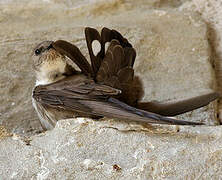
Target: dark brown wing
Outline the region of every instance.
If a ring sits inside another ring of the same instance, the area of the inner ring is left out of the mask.
[[[133,67],[135,60],[136,56],[136,52],[126,38],[123,37],[120,33],[115,30],[111,30],[107,28],[103,28],[101,32],[101,37],[97,30],[89,27],[85,29],[85,33],[86,39],[91,61],[93,71],[95,75],[94,77],[95,81],[99,83],[108,85],[115,88],[119,89],[123,92],[117,98],[120,100],[125,102],[130,105],[135,106],[137,102],[141,97],[143,91],[142,84],[137,77],[135,82],[134,76],[134,72]],[[93,51],[92,44],[96,39],[100,43],[101,49],[96,55]],[[106,52],[105,51],[106,42],[110,43],[108,48]]]
[[[61,94],[61,96],[65,95],[63,93],[65,93],[66,97],[68,96],[81,99],[107,98],[107,96],[117,95],[121,93],[121,91],[117,89],[113,88],[109,86],[95,83],[93,79],[82,74],[75,74],[64,79],[48,85],[41,85],[36,87],[36,90],[40,89],[42,92],[46,91],[50,96],[50,93],[62,93]],[[40,91],[35,91],[36,93]],[[69,92],[71,93],[69,95],[68,91]]]
[[[73,111],[74,114],[78,114],[87,117],[104,116],[112,118],[117,118],[134,121],[153,123],[164,124],[194,125],[198,125],[202,123],[197,123],[177,120],[161,116],[156,114],[143,111],[132,107],[112,97],[117,96],[120,92],[119,90],[105,85],[96,84],[92,79],[88,79],[86,76],[81,74],[72,76],[65,79],[49,85],[38,86],[34,89],[33,94],[33,98],[44,107],[59,109],[63,111]]]
[[[85,35],[88,49],[93,70],[95,75],[96,75],[100,68],[101,64],[104,60],[106,54],[105,50],[105,46],[107,42],[111,42],[112,40],[116,40],[120,46],[124,49],[124,53],[126,56],[127,64],[121,64],[127,66],[128,65],[133,66],[135,58],[135,50],[130,48],[132,48],[132,46],[128,41],[127,39],[123,37],[120,33],[115,30],[111,30],[107,28],[104,27],[101,32],[101,37],[97,30],[93,28],[88,27],[86,28],[85,29]],[[93,52],[92,44],[96,39],[100,44],[101,48],[97,55],[95,52]],[[110,49],[110,48],[111,44],[109,47],[109,51]],[[114,43],[111,45],[115,45]],[[130,63],[128,62],[129,60],[130,62]]]
[[[110,45],[102,62],[96,77],[97,82],[106,84],[107,85],[120,89],[122,92],[118,99],[127,103],[127,104],[134,105],[134,104],[130,102],[136,102],[139,98],[138,96],[142,90],[141,82],[136,84],[134,82],[134,74],[133,65],[136,55],[135,51],[134,49],[129,47],[123,48],[117,40],[112,40]],[[134,85],[138,86],[138,88],[131,89],[135,86]],[[138,89],[138,93],[136,93],[137,91]]]
[[[98,56],[95,54],[94,54],[92,46],[93,41],[97,40],[100,44],[101,46],[101,50],[99,51],[103,51],[104,48],[101,40],[101,37],[98,31],[95,29],[87,27],[86,29],[85,27],[85,35],[88,49],[90,57],[92,69],[93,71],[93,76],[94,78],[100,66],[102,59],[102,58]]]
[[[166,103],[152,102],[138,103],[138,104],[137,108],[145,110],[151,112],[159,114],[165,116],[174,116],[188,112],[193,110],[207,105],[211,102],[219,98],[220,96],[220,94],[216,92],[212,92],[210,93],[198,96],[188,99],[176,102],[170,103]]]
[[[55,50],[56,48],[56,51],[63,55],[64,55],[70,58],[81,70],[83,74],[88,75],[92,75],[92,69],[90,65],[86,59],[82,54],[78,48],[74,45],[66,41],[62,40],[58,40],[54,42],[53,41],[52,46]]]
[[[82,74],[77,75],[71,76],[58,82],[47,85],[41,85],[36,87],[33,92],[33,98],[38,102],[44,105],[51,107],[66,109],[84,113],[90,113],[91,111],[90,107],[81,103],[81,101],[86,100],[95,100],[93,101],[99,100],[103,101],[110,97],[111,96],[117,95],[121,93],[121,91],[105,85],[100,85],[95,83],[93,80]]]

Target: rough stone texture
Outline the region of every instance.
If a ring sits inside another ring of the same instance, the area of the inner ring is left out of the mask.
[[[221,146],[222,131],[221,127],[214,127],[213,132],[211,127],[176,127],[164,126],[166,127],[152,126],[142,127],[141,125],[130,123],[130,124],[108,120],[102,121],[95,121],[80,118],[77,120],[70,120],[60,121],[54,130],[25,140],[15,136],[3,139],[0,143],[0,163],[0,171],[1,179],[125,179],[208,179],[220,179],[222,170],[221,161],[222,155]]]
[[[221,12],[222,5],[222,1],[212,0],[203,0],[205,1],[199,0],[195,0],[193,1],[187,2],[182,5],[179,9],[180,10],[187,10],[197,12],[200,14],[205,21],[208,27],[209,35],[209,40],[211,45],[212,55],[212,59],[215,66],[218,85],[218,89],[221,93],[222,91],[222,40],[222,10]],[[219,118],[222,123],[222,103],[220,100],[218,109],[219,111]]]
[[[37,117],[31,105],[31,91],[34,84],[34,75],[31,68],[31,52],[34,46],[44,40],[52,40],[63,39],[75,43],[88,58],[83,32],[84,26],[92,26],[99,29],[104,26],[115,28],[123,33],[135,47],[137,51],[136,74],[142,78],[145,89],[144,101],[155,100],[166,102],[187,98],[208,92],[216,87],[215,77],[211,62],[215,62],[218,77],[220,80],[221,40],[221,14],[219,10],[222,6],[221,1],[177,0],[141,0],[137,1],[129,0],[86,0],[82,1],[78,0],[61,1],[55,0],[34,1],[22,0],[0,0],[0,58],[1,62],[0,73],[0,123],[6,127],[0,127],[0,179],[153,179],[221,179],[221,141],[221,126],[197,127],[167,126],[155,126],[109,120],[94,121],[82,119],[61,121],[53,131],[29,137],[41,129]],[[211,105],[178,117],[182,119],[205,122],[209,124],[217,124],[215,115],[217,111],[216,102]],[[212,47],[207,44],[209,37]]]

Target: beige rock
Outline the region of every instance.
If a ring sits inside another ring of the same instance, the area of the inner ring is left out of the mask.
[[[187,10],[197,12],[200,14],[206,23],[208,28],[209,40],[211,45],[212,55],[211,61],[212,61],[215,67],[217,80],[218,84],[218,91],[222,92],[222,82],[221,84],[222,78],[221,80],[222,74],[222,23],[222,10],[221,12],[222,5],[221,1],[213,0],[203,0],[205,1],[199,0],[194,0],[196,1],[192,1],[184,3],[180,8],[180,10]],[[222,123],[222,102],[219,102],[219,118]]]
[[[169,126],[161,127],[157,126],[141,127],[141,125],[130,123],[126,123],[108,120],[100,121],[95,121],[81,118],[77,120],[68,120],[60,121],[54,130],[25,140],[18,137],[8,138],[0,141],[0,173],[2,179],[102,179],[193,179],[197,178],[202,179],[219,179],[222,171],[221,160],[222,156],[221,145],[222,131],[221,127],[178,127]]]
[[[0,139],[11,136],[11,134],[7,132],[7,130],[2,126],[0,126]]]

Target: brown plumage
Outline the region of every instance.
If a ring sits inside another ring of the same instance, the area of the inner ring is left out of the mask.
[[[112,118],[118,118],[127,120],[163,124],[198,125],[202,123],[199,123],[177,120],[161,116],[163,115],[168,116],[180,114],[206,105],[220,96],[215,92],[200,96],[173,104],[162,104],[149,102],[147,103],[140,103],[139,101],[143,93],[142,84],[138,77],[134,77],[134,73],[133,66],[135,61],[136,53],[131,44],[118,32],[104,27],[100,35],[94,28],[85,28],[86,39],[91,61],[91,66],[77,47],[65,41],[61,40],[54,42],[47,41],[40,44],[35,50],[34,58],[41,59],[40,63],[33,64],[36,71],[37,81],[35,89],[33,91],[33,104],[40,118],[41,123],[45,129],[52,129],[58,120],[66,118],[77,117],[84,117],[99,118],[104,116]],[[66,60],[66,56],[69,58],[80,68],[81,72],[74,70]],[[95,40],[99,46],[96,53],[94,44]],[[59,55],[51,62],[51,56],[55,56],[55,53]],[[106,42],[110,43],[106,52]]]

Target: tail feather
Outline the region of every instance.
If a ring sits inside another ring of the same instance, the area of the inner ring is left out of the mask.
[[[220,94],[216,92],[212,92],[207,94],[180,101],[171,103],[163,103],[155,102],[139,103],[137,107],[138,108],[147,111],[159,114],[165,116],[174,116],[188,112],[193,110],[207,105],[211,102],[219,98],[220,96]]]

